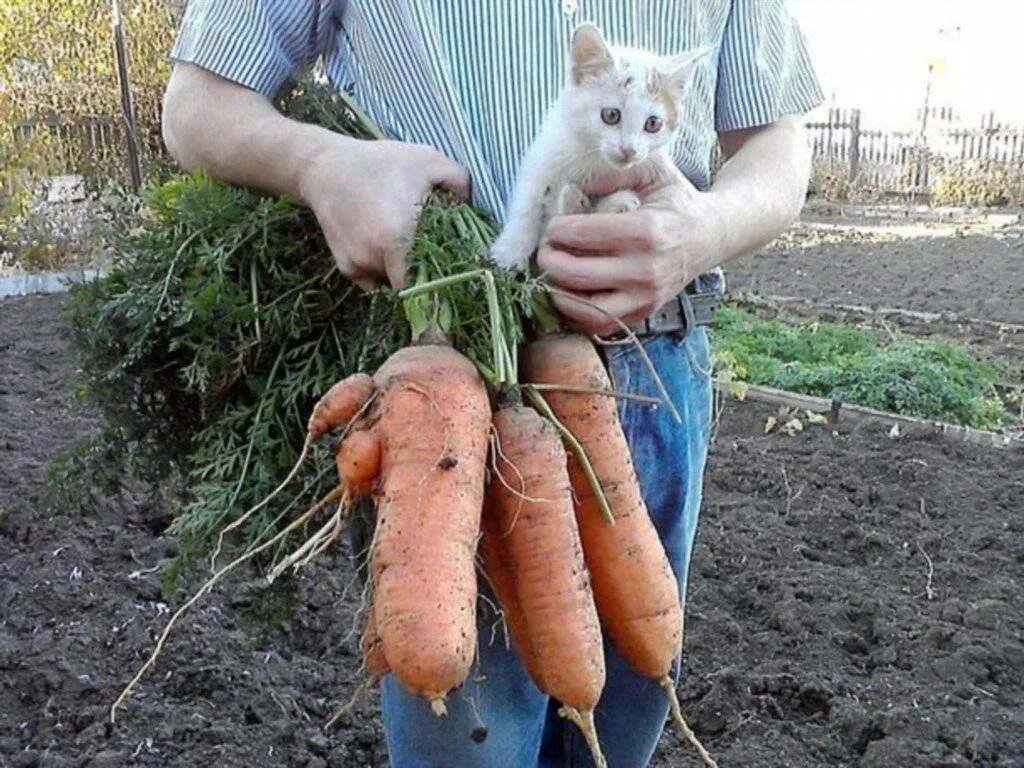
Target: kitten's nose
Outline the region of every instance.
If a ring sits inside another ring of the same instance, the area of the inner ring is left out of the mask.
[[[637,152],[634,147],[619,147],[619,158],[622,163],[629,163],[635,159]]]

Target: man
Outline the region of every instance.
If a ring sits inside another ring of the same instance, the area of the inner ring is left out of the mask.
[[[710,354],[702,317],[699,293],[715,289],[717,266],[768,243],[796,217],[804,197],[810,163],[799,117],[821,99],[799,32],[781,0],[255,0],[192,0],[173,57],[177,63],[166,93],[164,132],[169,151],[187,168],[203,168],[225,181],[300,196],[315,212],[341,271],[363,286],[404,281],[406,245],[415,229],[417,205],[438,185],[469,197],[502,218],[519,160],[564,80],[565,53],[572,29],[585,20],[595,22],[613,43],[650,48],[663,55],[707,45],[713,49],[693,79],[675,155],[680,181],[653,194],[639,211],[609,217],[565,216],[552,219],[536,262],[553,286],[588,297],[589,305],[562,296],[557,305],[567,319],[589,334],[615,330],[603,310],[641,328],[646,346],[684,420],[681,427],[663,410],[624,404],[620,412],[650,511],[683,589],[697,521],[711,417]],[[476,674],[450,700],[450,717],[442,722],[391,678],[383,683],[384,721],[392,764],[397,768],[590,766],[583,741],[532,684],[514,653],[483,633]],[[636,768],[648,764],[665,721],[667,705],[658,684],[634,674],[612,648],[607,647],[608,682],[596,717],[610,766]],[[395,141],[362,142],[288,120],[274,111],[270,99],[292,73],[320,57],[330,81],[347,90]],[[619,388],[650,391],[652,384],[635,350],[622,345],[607,353],[609,369]],[[712,182],[709,165],[716,138],[727,160]],[[631,183],[627,177],[594,180],[605,191]]]

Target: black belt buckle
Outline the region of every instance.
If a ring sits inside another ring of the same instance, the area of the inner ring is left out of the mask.
[[[696,326],[696,317],[694,307],[688,291],[684,290],[677,295],[677,300],[680,306],[683,320],[683,326],[681,330],[681,338],[686,339],[689,334],[690,330]]]
[[[701,326],[710,326],[713,322],[715,313],[721,298],[720,292],[715,290],[709,291],[685,290],[676,296],[680,306],[683,323],[680,336],[685,339],[693,328]]]
[[[724,297],[724,285],[721,279],[713,275],[698,277],[653,315],[634,325],[630,329],[636,336],[645,337],[663,333],[680,334],[684,341],[692,328],[703,326],[709,326],[713,323],[716,310]],[[604,343],[613,344],[629,343],[629,333],[620,333],[606,339]]]

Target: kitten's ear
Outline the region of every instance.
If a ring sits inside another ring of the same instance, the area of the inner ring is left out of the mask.
[[[578,84],[587,78],[601,73],[613,67],[613,58],[600,30],[594,25],[589,23],[578,26],[573,34],[571,44],[571,77],[573,83]]]
[[[698,65],[713,52],[713,46],[704,46],[684,52],[670,59],[666,72],[677,92],[682,91],[688,84],[692,74]]]

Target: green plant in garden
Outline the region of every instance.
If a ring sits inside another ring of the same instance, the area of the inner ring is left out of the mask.
[[[993,429],[1012,424],[1014,417],[999,393],[999,385],[1011,374],[972,356],[964,347],[948,342],[899,340],[882,343],[866,329],[843,324],[822,322],[792,323],[777,319],[765,320],[741,309],[726,306],[718,313],[713,334],[717,353],[727,357],[748,382],[924,418],[938,419],[976,428]]]

